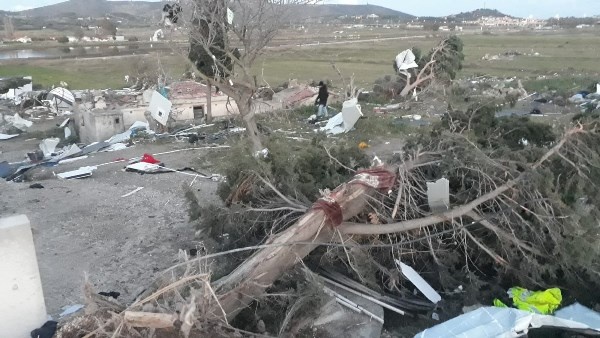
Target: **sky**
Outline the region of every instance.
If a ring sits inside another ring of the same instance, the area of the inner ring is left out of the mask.
[[[522,17],[548,18],[558,16],[562,17],[569,16],[575,16],[582,17],[587,16],[600,15],[600,1],[596,0],[411,0],[323,0],[327,3],[358,4],[368,4],[378,5],[394,9],[417,16],[444,16],[473,10],[482,7],[497,9],[506,14]],[[17,1],[5,0],[0,0],[0,10],[20,10],[43,6],[64,1],[65,0],[21,0]]]

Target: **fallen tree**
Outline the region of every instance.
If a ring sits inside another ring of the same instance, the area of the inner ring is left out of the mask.
[[[412,68],[405,70],[400,70],[394,61],[395,76],[388,75],[380,79],[376,80],[373,90],[375,94],[390,99],[397,97],[405,97],[411,94],[415,91],[422,91],[429,87],[434,81],[444,84],[450,83],[462,68],[462,63],[464,59],[462,40],[456,36],[452,36],[442,40],[426,55],[421,56],[421,51],[415,47],[410,51],[414,54],[416,63],[419,68]]]
[[[592,199],[596,181],[589,178],[598,171],[597,124],[583,122],[571,127],[558,139],[550,140],[546,134],[530,133],[531,122],[517,119],[502,121],[452,111],[440,126],[409,141],[398,164],[356,172],[352,179],[331,191],[324,190],[320,199],[303,213],[303,206],[297,200],[278,190],[285,186],[274,176],[269,180],[255,179],[237,187],[264,192],[269,190],[282,208],[292,209],[295,214],[304,213],[297,221],[273,233],[266,241],[251,247],[234,249],[225,253],[210,254],[186,261],[162,274],[171,277],[156,284],[118,316],[104,323],[139,325],[147,320],[149,328],[169,325],[173,317],[168,314],[155,317],[138,312],[146,301],[164,303],[164,308],[172,308],[172,301],[161,299],[172,293],[170,297],[186,302],[188,317],[179,320],[186,323],[186,330],[209,332],[217,327],[231,329],[231,321],[251,303],[262,301],[275,281],[321,246],[332,246],[327,255],[346,262],[347,274],[368,280],[363,270],[372,265],[387,279],[384,288],[400,291],[402,280],[392,271],[400,249],[407,253],[401,259],[423,267],[433,264],[433,269],[438,271],[440,288],[451,290],[465,281],[457,280],[449,286],[443,279],[461,260],[470,280],[486,277],[478,269],[493,271],[500,280],[509,275],[522,285],[580,285],[581,292],[592,289],[595,283],[589,278],[598,275],[598,255],[581,255],[597,251],[597,234],[593,233],[595,217],[589,206],[597,201],[584,202],[581,198]],[[197,262],[206,262],[226,254],[257,251],[225,276],[210,283],[203,269],[194,268]],[[441,177],[449,177],[453,208],[436,215],[428,210],[425,183]],[[507,139],[505,128],[521,136],[528,135],[528,146],[512,142],[514,135]],[[363,252],[367,263],[356,264]],[[182,330],[176,322],[172,330]],[[251,206],[258,210],[265,204]],[[289,180],[287,171],[282,178]],[[249,180],[240,176],[240,182]]]
[[[285,271],[290,268],[321,243],[335,240],[335,232],[338,231],[346,235],[378,235],[403,233],[443,223],[453,224],[463,217],[473,217],[478,224],[482,217],[472,215],[479,215],[481,206],[494,200],[514,189],[532,173],[539,169],[554,156],[560,156],[561,149],[577,135],[585,132],[583,127],[576,127],[566,133],[560,141],[536,161],[529,169],[518,176],[493,190],[463,205],[441,214],[394,223],[382,225],[348,223],[336,224],[327,218],[326,213],[319,209],[310,211],[295,224],[280,234],[275,235],[267,241],[267,244],[287,244],[291,246],[280,246],[261,250],[247,260],[229,275],[215,283],[217,290],[221,293],[220,304],[230,319],[251,302],[260,297],[269,286]],[[369,188],[362,185],[343,185],[327,196],[327,200],[339,206],[343,212],[343,219],[347,220],[359,214],[367,203],[367,197],[374,192],[374,187]],[[495,259],[499,258],[471,235],[472,240]],[[415,167],[414,163],[402,165],[403,170],[409,171]],[[398,169],[389,170],[389,175]],[[311,242],[316,244],[294,244]]]

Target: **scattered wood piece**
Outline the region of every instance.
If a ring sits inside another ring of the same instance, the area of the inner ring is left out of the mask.
[[[121,198],[129,197],[130,196],[138,192],[143,189],[145,188],[143,187],[139,187],[134,190],[128,193],[121,196]]]
[[[127,324],[132,327],[150,328],[159,329],[165,328],[169,328],[173,327],[175,322],[178,316],[173,314],[159,313],[139,312],[129,311],[124,312],[124,319]]]

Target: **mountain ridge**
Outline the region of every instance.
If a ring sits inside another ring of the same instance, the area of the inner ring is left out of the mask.
[[[55,17],[60,16],[97,17],[107,16],[120,13],[120,14],[137,15],[143,17],[155,16],[160,15],[164,3],[160,2],[138,1],[118,1],[96,0],[70,0],[59,3],[16,12],[12,13],[29,17]],[[352,5],[326,4],[324,5],[315,5],[303,6],[297,16],[304,18],[335,18],[343,16],[363,16],[374,14],[383,17],[396,17],[407,20],[414,18],[412,15],[384,7],[375,5]]]

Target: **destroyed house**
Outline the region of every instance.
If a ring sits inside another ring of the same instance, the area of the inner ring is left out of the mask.
[[[173,103],[172,114],[175,120],[196,120],[204,118],[207,110],[208,102],[207,98],[208,87],[200,83],[192,81],[184,81],[174,83],[170,85],[169,100]],[[230,115],[239,113],[236,103],[226,95],[220,92],[217,93],[214,86],[211,91],[211,112],[213,118],[224,118]]]

